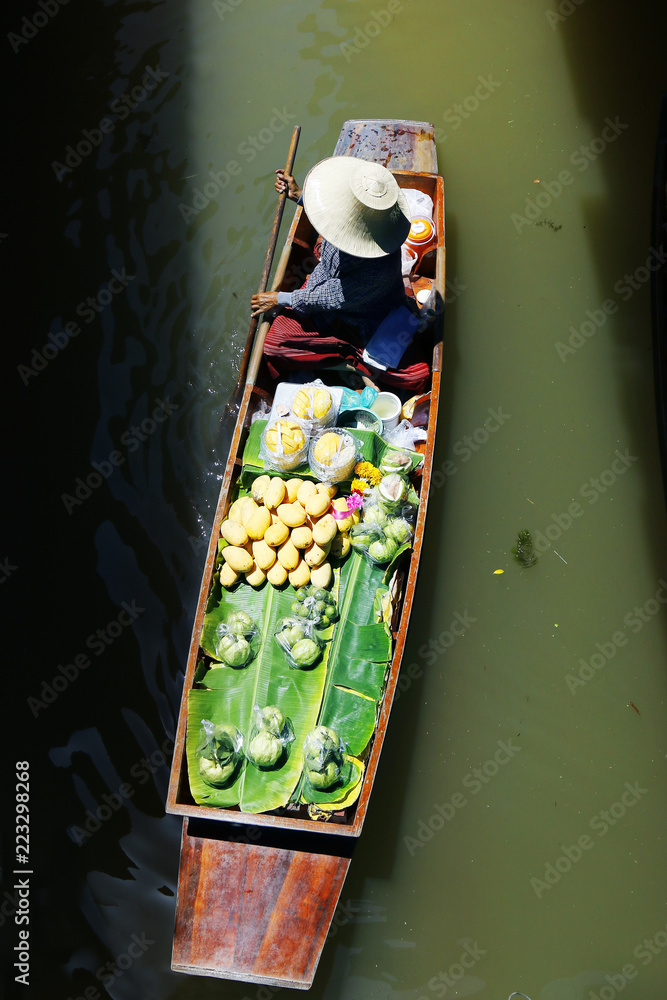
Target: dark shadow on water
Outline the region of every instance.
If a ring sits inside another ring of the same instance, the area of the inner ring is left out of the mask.
[[[583,205],[592,258],[597,268],[599,304],[610,298],[618,303],[619,311],[596,336],[613,336],[616,347],[615,381],[608,389],[617,396],[629,434],[624,444],[641,459],[637,466],[644,481],[644,524],[647,551],[653,563],[656,586],[667,570],[667,520],[662,490],[654,397],[651,346],[650,287],[646,280],[633,290],[626,279],[646,263],[651,245],[651,216],[654,161],[661,93],[667,89],[667,64],[665,48],[667,33],[667,7],[658,1],[631,7],[621,2],[606,4],[587,2],[556,28],[566,52],[580,112],[589,124],[590,139],[601,134],[607,118],[627,126],[612,144],[599,155],[596,164],[604,179],[605,198]],[[616,261],[623,260],[621,272]],[[619,294],[618,281],[624,289]]]

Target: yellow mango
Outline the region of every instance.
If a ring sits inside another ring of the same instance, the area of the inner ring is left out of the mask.
[[[267,544],[265,540],[258,540],[253,542],[252,549],[254,560],[258,567],[264,571],[270,569],[276,561],[276,551]]]
[[[305,525],[291,529],[291,539],[296,548],[301,549],[309,548],[313,541],[312,532],[310,528]]]
[[[243,574],[251,571],[253,566],[253,556],[245,549],[240,547],[229,545],[222,550],[222,555],[224,560],[236,573]]]
[[[337,525],[337,530],[340,532],[348,531],[354,523],[353,514],[351,513],[343,518],[335,518]],[[348,499],[342,497],[333,500],[333,506],[336,511],[347,511],[348,507]]]
[[[259,508],[259,506],[251,497],[247,497],[242,510],[241,522],[246,529],[249,521],[251,518]]]
[[[339,534],[332,541],[330,549],[330,557],[338,559],[342,559],[346,558],[351,548],[351,543],[347,534]]]
[[[273,510],[283,503],[287,492],[286,483],[279,477],[272,477],[264,495],[264,502],[266,507]]]
[[[295,569],[289,572],[288,576],[290,584],[296,589],[309,583],[311,576],[311,571],[304,559],[301,559],[299,563]]]
[[[317,483],[316,488],[318,492],[322,492],[329,496],[330,499],[333,499],[336,495],[338,489],[337,485],[321,483]]]
[[[221,535],[230,545],[243,547],[247,544],[248,538],[246,530],[240,523],[228,519],[223,521],[220,529]]]
[[[271,525],[271,516],[269,510],[263,506],[257,508],[250,517],[245,521],[244,526],[250,538],[256,540],[263,538],[265,533]]]
[[[297,527],[303,525],[306,521],[306,510],[297,502],[290,504],[280,504],[277,509],[277,513],[279,517],[284,523],[290,527]]]
[[[313,540],[319,545],[325,545],[333,540],[338,530],[335,518],[331,514],[327,514],[318,521],[313,530]]]
[[[308,500],[317,493],[317,489],[315,483],[309,480],[302,481],[302,483],[297,492],[297,499],[301,505],[305,507]]]
[[[315,491],[317,492],[307,500],[305,507],[307,514],[313,517],[322,517],[329,509],[331,501],[328,495],[324,493]]]
[[[281,520],[277,519],[266,531],[263,540],[270,546],[277,547],[283,544],[290,536],[290,529]]]
[[[228,588],[237,583],[240,578],[240,576],[227,562],[221,567],[219,577],[221,585]]]
[[[332,578],[332,569],[329,562],[325,562],[320,565],[312,569],[310,575],[310,582],[315,586],[319,588],[325,588],[329,586]]]
[[[286,481],[286,488],[287,492],[286,497],[288,502],[292,503],[297,499],[298,491],[303,482],[302,478],[295,477]]]
[[[267,578],[270,584],[275,587],[284,585],[288,578],[288,572],[280,562],[276,561],[267,574]]]
[[[239,523],[242,523],[243,513],[244,512],[246,503],[249,498],[244,496],[245,497],[240,497],[232,503],[227,516],[229,520]]]
[[[299,562],[301,557],[299,550],[292,543],[291,539],[287,539],[278,549],[278,561],[289,571],[295,569]]]
[[[247,583],[254,587],[260,587],[267,579],[266,573],[254,562],[251,571],[245,574],[245,578]]]
[[[254,480],[251,489],[251,497],[259,504],[264,503],[264,496],[271,479],[270,475],[261,475]]]
[[[330,543],[324,546],[321,546],[314,542],[312,546],[305,551],[304,558],[306,562],[311,568],[318,566],[326,560],[329,553]]]

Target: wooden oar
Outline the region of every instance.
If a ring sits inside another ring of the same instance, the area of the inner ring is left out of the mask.
[[[237,385],[226,407],[225,415],[237,414],[245,383],[247,370],[260,317],[256,316],[251,319],[249,331],[241,363]],[[287,187],[279,196],[261,278],[259,284],[258,292],[263,293],[266,289],[272,265],[276,244],[288,191]],[[291,174],[295,158],[301,127],[295,126],[293,131],[285,168],[285,173]]]

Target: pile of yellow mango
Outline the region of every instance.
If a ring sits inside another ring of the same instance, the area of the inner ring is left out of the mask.
[[[347,498],[334,499],[337,487],[298,478],[286,480],[262,474],[253,481],[250,494],[234,501],[221,525],[221,536],[228,544],[220,550],[224,563],[220,571],[220,582],[226,588],[232,587],[243,575],[250,586],[259,587],[267,580],[274,586],[282,586],[287,580],[295,588],[311,583],[318,587],[327,587],[332,580],[332,568],[328,558],[344,559],[350,551],[349,529],[361,519],[357,509],[348,514]],[[333,517],[332,509],[347,516]]]

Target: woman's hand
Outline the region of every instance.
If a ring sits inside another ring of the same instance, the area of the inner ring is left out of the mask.
[[[287,173],[284,168],[278,168],[275,172],[277,176],[275,184],[275,189],[279,194],[287,190],[287,195],[289,199],[297,202],[302,194],[302,190],[296,182],[293,176]]]
[[[277,306],[278,302],[278,292],[255,293],[251,298],[251,316],[254,317]]]

